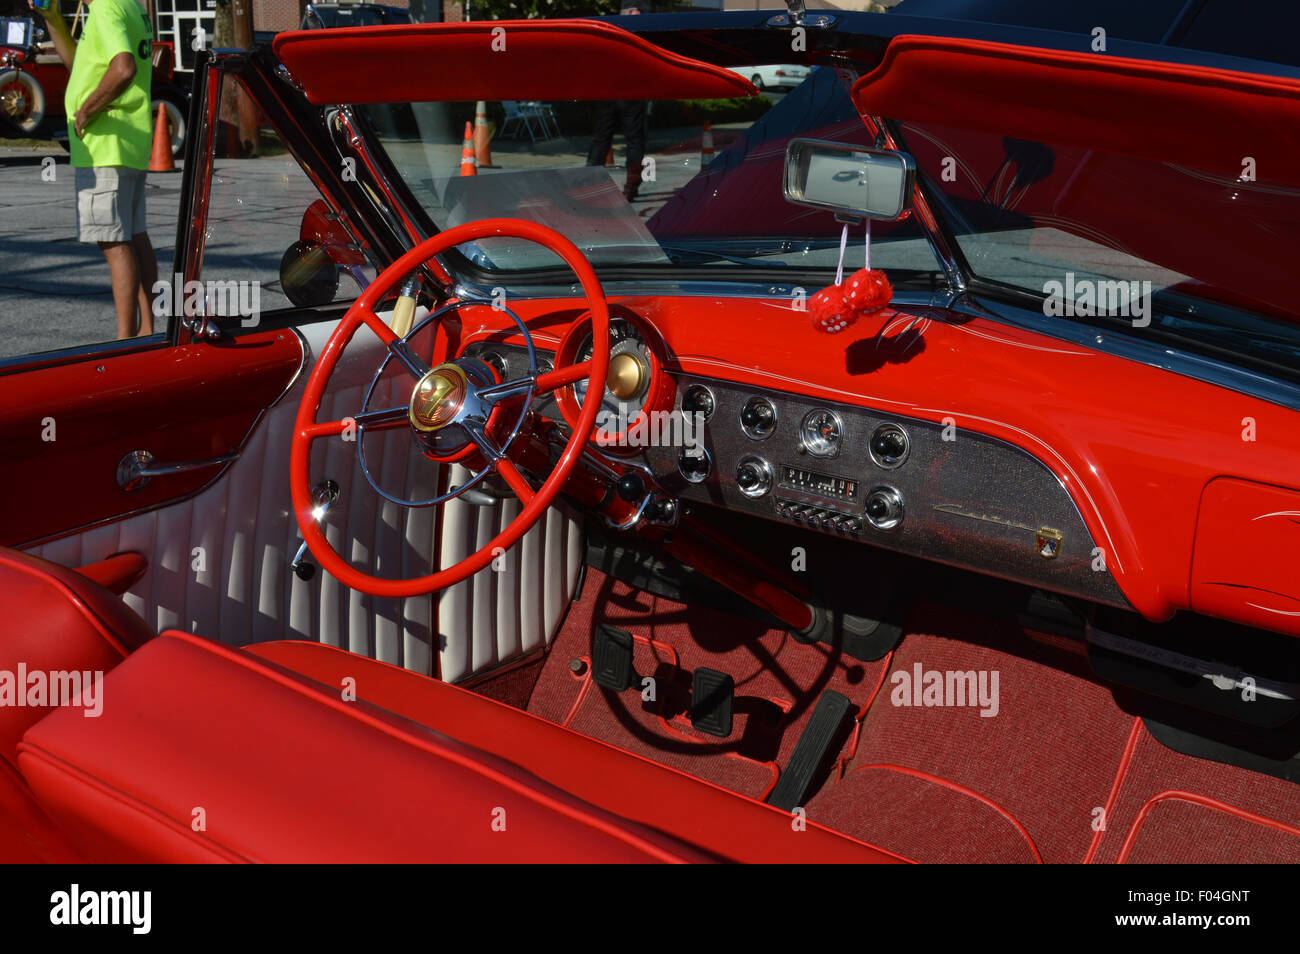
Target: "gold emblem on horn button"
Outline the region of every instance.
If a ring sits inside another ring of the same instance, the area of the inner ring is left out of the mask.
[[[436,431],[454,419],[462,406],[467,388],[467,380],[463,372],[457,365],[448,363],[434,368],[423,377],[413,392],[409,409],[409,419],[416,429],[426,432]]]
[[[621,400],[627,400],[635,396],[639,391],[647,370],[642,360],[634,354],[624,352],[612,356],[609,363],[607,377],[607,388],[613,396]]]

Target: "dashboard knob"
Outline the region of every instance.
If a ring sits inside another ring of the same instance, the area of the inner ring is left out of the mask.
[[[645,496],[646,488],[643,477],[635,471],[630,471],[620,476],[615,485],[618,496],[625,501],[632,502],[638,502]]]
[[[745,407],[742,414],[742,422],[751,428],[760,429],[771,423],[774,415],[771,406],[765,403],[755,402]]]
[[[776,411],[770,401],[762,397],[754,397],[747,402],[742,409],[740,417],[742,427],[749,436],[759,439],[765,438],[771,434],[776,424]]]
[[[884,531],[892,530],[900,524],[904,515],[904,507],[902,495],[896,488],[886,485],[874,487],[867,497],[865,507],[866,518],[876,529]]]
[[[712,461],[706,449],[700,447],[695,454],[689,453],[687,448],[683,448],[678,457],[678,466],[679,472],[689,483],[699,483],[707,479],[711,471]]]
[[[910,444],[907,434],[898,424],[886,423],[877,427],[870,438],[868,448],[872,458],[878,466],[887,469],[893,469],[901,465],[908,456]]]
[[[758,498],[767,494],[771,488],[773,481],[772,467],[762,458],[748,454],[739,461],[735,474],[736,484],[741,493],[751,498]]]
[[[706,421],[713,416],[715,408],[715,399],[709,388],[703,385],[692,385],[685,393],[682,403],[683,410],[692,414],[700,414]]]

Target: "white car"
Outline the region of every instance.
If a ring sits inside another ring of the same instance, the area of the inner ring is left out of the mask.
[[[809,76],[810,68],[802,65],[757,65],[745,67],[732,67],[731,70],[749,79],[760,90],[780,88],[792,88],[801,84]]]

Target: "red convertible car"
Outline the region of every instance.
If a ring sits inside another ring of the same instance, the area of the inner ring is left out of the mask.
[[[174,270],[160,285],[167,334],[0,361],[0,858],[13,861],[855,862],[1300,862],[1300,315],[1290,269],[1300,236],[1300,69],[1191,49],[1020,27],[881,14],[790,11],[362,27],[279,34],[270,47],[201,57],[182,184]],[[491,169],[462,155],[462,128],[478,101],[581,101],[650,101],[646,155],[625,169],[587,163],[596,107],[565,105],[567,138],[494,147]],[[248,94],[289,151],[252,160],[220,159],[219,110],[237,88]],[[806,82],[764,112],[737,65],[806,64]]]

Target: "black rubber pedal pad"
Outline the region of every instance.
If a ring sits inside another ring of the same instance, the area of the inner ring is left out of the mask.
[[[798,740],[790,759],[766,802],[789,812],[802,805],[832,752],[838,750],[846,735],[845,729],[853,706],[847,697],[832,690],[826,690],[821,695],[810,719]]]
[[[693,671],[690,715],[692,726],[699,731],[719,737],[727,737],[732,733],[735,689],[733,678],[728,674],[702,666]]]
[[[634,685],[635,675],[633,664],[633,638],[630,632],[606,624],[599,624],[593,632],[591,652],[593,677],[598,686],[620,692]]]

